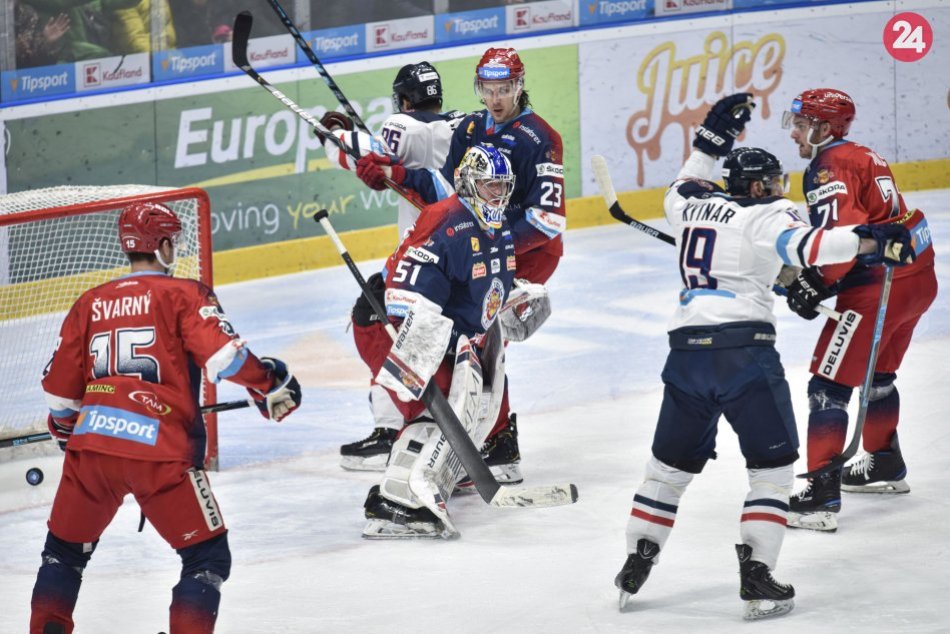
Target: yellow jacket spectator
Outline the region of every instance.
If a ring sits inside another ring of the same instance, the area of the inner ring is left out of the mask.
[[[130,8],[117,9],[111,12],[112,34],[113,47],[116,54],[131,54],[151,51],[151,31],[150,22],[152,1],[160,2],[161,13],[163,26],[159,34],[159,39],[156,43],[156,50],[164,50],[175,48],[176,42],[176,35],[172,20],[171,11],[167,0],[142,0]]]

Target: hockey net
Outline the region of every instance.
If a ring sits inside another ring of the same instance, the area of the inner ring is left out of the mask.
[[[134,201],[159,201],[175,211],[183,224],[174,276],[196,279],[212,286],[210,206],[206,192],[197,188],[180,189],[135,185],[91,187],[70,186],[33,190],[0,196],[0,374],[0,440],[46,431],[47,408],[39,379],[53,351],[65,313],[84,291],[129,272],[129,263],[117,240],[117,218],[123,207]],[[207,467],[217,467],[217,435],[215,414],[204,415],[208,434]],[[204,381],[201,404],[214,403],[214,384]]]

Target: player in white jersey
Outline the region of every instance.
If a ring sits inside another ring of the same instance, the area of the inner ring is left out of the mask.
[[[395,154],[405,167],[427,169],[437,173],[445,162],[454,130],[466,114],[459,111],[441,112],[443,100],[441,79],[435,68],[427,62],[403,66],[394,79],[392,96],[394,113],[385,120],[378,136],[372,137],[363,132],[353,130],[352,120],[335,110],[324,115],[321,123],[362,156],[370,152]],[[370,390],[370,403],[374,419],[374,429],[367,438],[341,446],[341,466],[346,469],[384,471],[395,438],[404,425],[403,418],[383,388],[373,383]],[[397,222],[400,237],[415,224],[420,211],[406,199],[399,199]],[[323,143],[330,163],[352,171],[356,169],[356,163],[351,156],[341,152],[334,143]],[[377,319],[366,298],[359,297],[353,311],[353,318],[356,325],[368,326]],[[378,273],[367,279],[370,285],[381,297],[385,284]]]
[[[790,395],[775,343],[772,287],[783,266],[805,267],[858,259],[867,264],[903,264],[910,257],[910,236],[905,230],[866,225],[825,230],[814,228],[800,217],[794,204],[782,197],[788,181],[777,158],[756,147],[728,151],[750,117],[753,96],[745,93],[726,97],[715,104],[697,133],[693,151],[664,198],[666,217],[675,230],[682,283],[680,303],[669,325],[670,352],[662,374],[665,390],[644,482],[637,488],[626,532],[628,558],[614,582],[621,591],[621,607],[641,588],[671,533],[681,496],[692,479],[715,454],[716,425],[722,414],[737,434],[748,472],[749,488],[740,518],[741,544],[736,546],[740,567],[740,596],[746,603],[746,619],[784,614],[793,608],[794,588],[774,580],[769,571],[775,567],[784,537],[798,441]],[[717,158],[727,153],[722,171],[726,190],[711,181]]]

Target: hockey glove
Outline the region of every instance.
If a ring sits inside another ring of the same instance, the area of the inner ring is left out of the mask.
[[[835,294],[824,283],[819,273],[813,268],[806,268],[801,271],[796,278],[787,288],[787,303],[789,308],[801,317],[807,320],[813,320],[819,315],[814,309],[820,302]]]
[[[289,373],[286,364],[278,359],[267,357],[261,357],[260,362],[271,370],[274,382],[272,389],[265,394],[251,388],[248,389],[262,415],[266,418],[279,422],[300,406],[302,398],[300,385],[293,375]]]
[[[362,157],[357,163],[356,174],[367,186],[374,190],[381,191],[387,188],[387,178],[399,186],[405,180],[406,170],[400,163],[398,157],[391,155],[384,155],[373,152]]]
[[[862,247],[867,239],[873,242],[874,250],[866,253],[859,252],[857,256],[858,262],[867,266],[883,265],[902,266],[915,262],[916,254],[912,244],[912,237],[906,227],[898,224],[889,223],[856,226],[853,231],[861,238]]]
[[[751,119],[751,112],[755,105],[752,93],[738,93],[724,97],[715,103],[707,114],[702,124],[697,129],[693,143],[693,147],[709,155],[716,157],[723,157],[731,151],[735,140],[743,131],[746,123]]]
[[[344,114],[334,111],[327,111],[320,120],[321,125],[331,132],[341,129],[345,131],[352,131],[354,127],[352,120]],[[313,132],[322,145],[326,143],[326,136],[316,129]]]
[[[57,442],[59,447],[62,451],[66,450],[67,443],[73,432],[78,416],[78,411],[72,415],[66,418],[56,418],[51,414],[48,415],[47,426],[51,435]]]

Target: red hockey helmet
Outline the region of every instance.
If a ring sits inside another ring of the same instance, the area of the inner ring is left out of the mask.
[[[517,80],[523,78],[525,73],[524,66],[517,52],[512,48],[488,48],[476,66],[476,81],[490,81]]]
[[[856,113],[854,102],[850,96],[840,90],[824,88],[805,90],[793,100],[789,114],[803,116],[817,122],[828,121],[831,126],[831,136],[841,139],[847,135]]]
[[[165,205],[153,202],[136,202],[125,207],[119,216],[118,225],[119,238],[122,250],[127,253],[151,253],[157,250],[163,238],[167,238],[175,244],[182,229],[182,225],[176,214]]]

